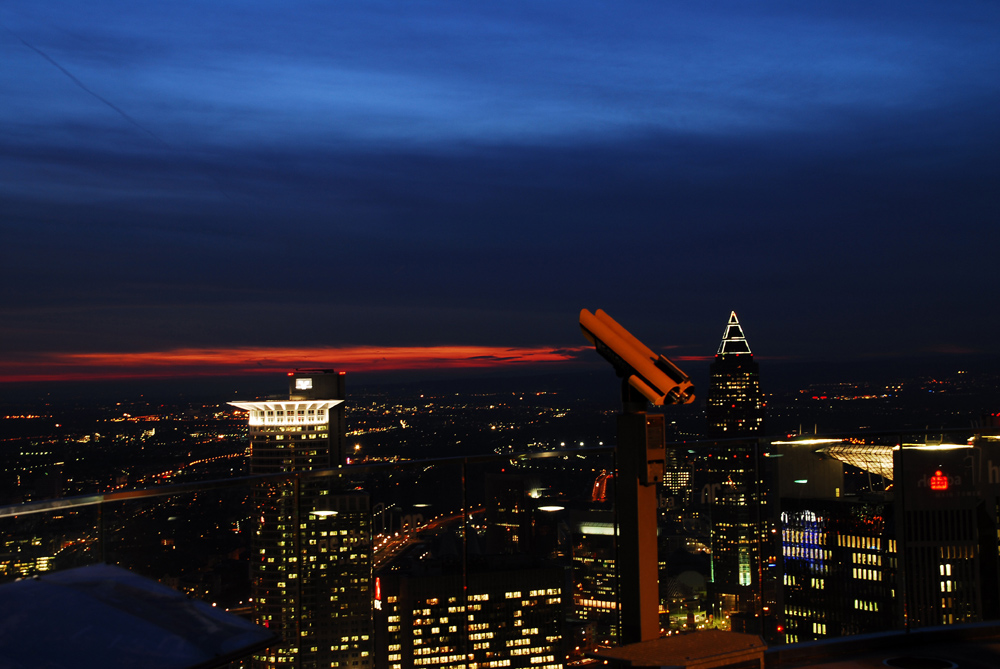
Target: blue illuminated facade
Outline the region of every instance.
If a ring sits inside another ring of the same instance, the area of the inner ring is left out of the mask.
[[[894,596],[896,577],[896,546],[885,516],[892,511],[887,505],[844,500],[786,500],[781,516],[783,579],[783,624],[786,642],[791,643],[894,629],[899,617]]]

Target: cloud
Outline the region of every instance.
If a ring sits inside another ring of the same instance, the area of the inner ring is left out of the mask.
[[[273,348],[183,349],[160,351],[42,354],[0,359],[0,383],[35,381],[55,381],[224,376],[259,373],[270,370],[285,371],[299,367],[329,366],[345,372],[393,372],[414,370],[477,369],[517,366],[543,366],[570,361],[571,357],[564,351],[542,348],[495,348],[479,346],[434,346],[430,347],[373,347],[277,349]]]
[[[997,129],[1000,9],[986,3],[915,3],[908,7],[711,2],[692,7],[640,2],[623,8],[599,2],[495,5],[299,3],[293,11],[267,4],[219,2],[164,5],[66,2],[4,4],[0,19],[75,76],[99,101],[15,38],[0,41],[0,124],[1,245],[0,350],[16,353],[383,345],[569,346],[579,341],[575,318],[581,306],[606,308],[642,338],[671,345],[680,356],[712,353],[730,309],[746,312],[755,347],[773,355],[864,354],[941,345],[986,349],[997,316],[980,314],[982,287],[992,285],[990,245],[1000,207]],[[161,146],[101,99],[165,140]]]

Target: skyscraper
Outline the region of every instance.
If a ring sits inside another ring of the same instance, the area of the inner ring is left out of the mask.
[[[370,507],[367,493],[342,488],[336,475],[280,483],[268,482],[255,485],[253,492],[257,523],[252,549],[252,587],[255,621],[278,632],[283,642],[255,658],[255,666],[312,669],[332,667],[364,668],[372,665]],[[229,403],[250,413],[251,474],[303,473],[337,467],[345,461],[344,375],[330,370],[289,373],[289,400]]]
[[[619,626],[616,561],[617,550],[614,511],[609,509],[577,509],[570,513],[570,530],[572,534],[572,554],[574,587],[572,605],[575,642],[584,652],[593,650],[599,646],[617,643]]]
[[[764,408],[759,383],[759,365],[755,361],[735,312],[732,312],[713,363],[710,368],[710,379],[707,401],[708,436],[712,438],[737,437],[760,434],[763,430]]]
[[[763,586],[762,548],[769,553],[762,544],[767,520],[767,490],[757,437],[763,430],[764,409],[759,384],[759,370],[736,315],[732,311],[714,361],[711,366],[706,411],[708,436],[725,440],[712,447],[703,460],[702,475],[707,478],[702,496],[709,509],[711,523],[712,579],[714,592],[721,604],[721,612],[732,615],[734,630],[752,632],[761,631],[762,601],[767,598]]]

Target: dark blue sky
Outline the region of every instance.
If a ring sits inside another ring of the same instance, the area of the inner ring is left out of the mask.
[[[31,2],[15,0],[0,6],[0,273],[0,358],[20,360],[49,353],[166,351],[181,348],[480,345],[510,347],[580,347],[579,308],[603,308],[656,349],[672,345],[677,355],[713,355],[730,310],[736,309],[758,356],[852,358],[942,352],[994,352],[998,283],[994,267],[1000,207],[1000,5],[991,2],[823,3],[514,2],[480,3]]]

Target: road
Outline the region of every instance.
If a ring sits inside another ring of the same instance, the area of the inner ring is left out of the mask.
[[[462,520],[463,516],[462,511],[433,519],[424,524],[413,529],[395,533],[390,536],[375,535],[376,544],[373,557],[373,569],[377,571],[386,565],[409,547],[422,540],[429,534],[433,534],[449,525]],[[484,508],[471,510],[470,516],[482,513]]]

